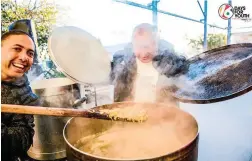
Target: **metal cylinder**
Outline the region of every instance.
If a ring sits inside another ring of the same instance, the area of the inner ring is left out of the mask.
[[[64,158],[66,157],[66,145],[63,138],[62,132],[65,125],[69,118],[65,117],[44,116],[34,115],[35,123],[35,134],[33,140],[33,144],[28,152],[29,157],[38,160],[52,160]],[[55,78],[53,79],[43,80],[34,82],[31,86],[35,94],[39,96],[44,107],[51,107],[72,108],[73,103],[81,97],[79,92],[78,85],[68,79],[64,78]]]

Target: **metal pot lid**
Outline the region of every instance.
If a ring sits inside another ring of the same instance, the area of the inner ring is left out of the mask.
[[[174,85],[170,90],[174,97],[178,98],[181,102],[196,103],[210,103],[222,101],[230,99],[239,96],[248,92],[252,89],[252,43],[244,43],[238,44],[229,45],[218,48],[204,52],[203,53],[191,58],[189,61],[189,67],[188,71],[184,74],[175,79],[182,81],[183,85],[178,86]]]
[[[99,40],[87,32],[79,28],[71,26],[65,26],[63,27],[59,27],[54,29],[48,40],[49,53],[52,60],[59,69],[69,78],[76,82],[83,84],[95,84],[99,85],[104,84],[108,84],[109,80],[110,66],[110,58],[108,53],[102,45]]]

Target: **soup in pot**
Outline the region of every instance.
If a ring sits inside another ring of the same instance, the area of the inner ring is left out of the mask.
[[[74,146],[78,149],[82,151],[99,157],[112,158],[128,159],[145,158],[150,158],[164,155],[175,151],[190,143],[196,136],[198,128],[197,125],[190,115],[176,108],[156,107],[158,108],[152,107],[139,106],[135,107],[118,107],[117,111],[121,109],[125,114],[125,116],[132,117],[129,113],[136,114],[138,109],[140,113],[143,113],[143,109],[148,116],[147,120],[141,123],[131,123],[119,122],[99,133],[94,134],[86,136],[80,139],[76,142]],[[122,116],[122,113],[119,114]]]

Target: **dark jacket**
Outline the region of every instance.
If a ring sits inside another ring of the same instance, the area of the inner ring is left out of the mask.
[[[1,161],[12,161],[17,160],[17,157],[22,158],[26,157],[28,150],[32,144],[33,140],[34,132],[34,119],[32,115],[26,115],[6,113],[1,113],[1,156],[2,154]],[[39,105],[39,101],[37,95],[33,94],[31,89],[29,85],[29,81],[25,75],[19,79],[14,82],[1,82],[1,104],[9,104],[26,105],[35,106]]]
[[[114,94],[115,98],[115,102],[129,101],[133,101],[133,86],[137,71],[136,58],[130,49],[125,49],[115,53],[113,57],[112,69],[111,76],[111,80],[113,84],[115,89]],[[187,70],[187,62],[185,57],[177,55],[173,50],[164,50],[158,52],[158,55],[153,58],[153,65],[157,70],[161,74],[167,77],[173,77],[183,73]],[[163,102],[161,103],[167,102],[177,104],[175,98],[171,96],[169,88],[161,87],[157,87],[157,98],[156,102]]]

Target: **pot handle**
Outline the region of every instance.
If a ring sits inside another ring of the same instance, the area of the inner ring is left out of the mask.
[[[91,99],[89,95],[85,94],[85,96],[81,98],[76,100],[73,104],[72,106],[74,109],[78,109],[76,108],[82,104],[82,103],[86,102],[87,104],[91,102]]]
[[[81,98],[76,100],[76,102],[75,100],[72,106],[74,109],[78,109],[76,108],[81,105],[83,103],[87,101],[87,97],[85,96]]]

